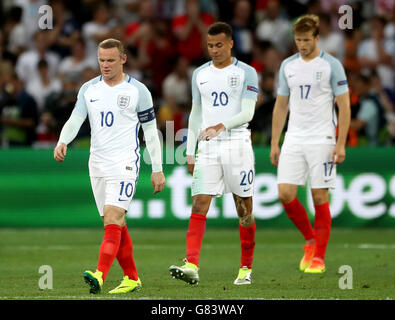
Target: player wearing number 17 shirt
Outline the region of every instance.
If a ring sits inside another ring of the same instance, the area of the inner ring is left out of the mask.
[[[331,229],[331,216],[329,206],[328,188],[335,188],[336,180],[336,166],[345,160],[345,144],[350,121],[350,103],[346,75],[340,62],[335,58],[324,51],[320,51],[317,45],[319,38],[319,18],[313,14],[298,18],[293,27],[295,42],[299,52],[283,61],[280,68],[278,93],[273,112],[271,149],[270,157],[272,164],[278,166],[278,189],[280,201],[289,217],[305,238],[306,244],[303,248],[305,252],[299,266],[300,270],[309,273],[325,273],[325,264],[324,260]],[[297,190],[299,185],[305,186],[307,175],[309,179],[315,211],[314,230],[304,208],[297,198]],[[290,112],[287,130],[280,154],[279,142],[288,112],[288,102]],[[338,122],[335,110],[335,100],[338,108]],[[336,141],[336,130],[338,124],[338,136]]]
[[[252,212],[252,198],[254,187],[254,156],[248,126],[248,122],[253,118],[258,91],[257,73],[252,67],[231,56],[231,51],[233,44],[231,27],[227,24],[222,22],[217,22],[209,27],[207,37],[207,47],[211,60],[195,70],[192,79],[192,108],[190,116],[187,140],[187,155],[188,171],[193,175],[192,184],[192,213],[190,217],[186,241],[186,257],[184,266],[170,265],[170,274],[175,278],[180,279],[190,284],[197,284],[199,280],[198,270],[201,247],[206,225],[206,218],[212,198],[220,196],[224,193],[232,192],[239,220],[239,229],[241,245],[241,259],[239,272],[234,284],[239,285],[250,284],[254,249],[256,224]],[[196,159],[195,163],[195,151],[198,140]]]
[[[125,214],[129,207],[136,190],[136,186],[139,174],[140,162],[138,133],[141,125],[143,129],[146,143],[152,162],[152,173],[151,180],[155,193],[160,192],[164,188],[165,180],[162,170],[161,147],[157,132],[155,115],[151,95],[146,86],[123,72],[123,66],[126,61],[126,55],[122,43],[114,39],[107,39],[100,43],[98,49],[98,57],[101,75],[85,83],[79,91],[75,107],[69,119],[62,129],[57,146],[54,151],[54,159],[60,162],[64,161],[67,150],[67,146],[76,136],[84,120],[88,117],[91,129],[91,142],[89,164],[89,171],[93,193],[99,213],[104,223],[104,236],[100,249],[97,267],[95,272],[89,271],[84,272],[84,280],[90,287],[90,292],[94,294],[100,292],[109,270],[116,257],[124,273],[122,284],[108,293],[112,294],[129,292],[138,290],[142,287],[132,253],[133,245],[127,227],[125,219]]]

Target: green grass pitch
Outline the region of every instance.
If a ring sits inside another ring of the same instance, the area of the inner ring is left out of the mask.
[[[200,282],[198,286],[190,286],[181,281],[172,279],[167,268],[172,264],[182,264],[185,253],[185,239],[186,229],[134,229],[129,225],[129,229],[134,245],[134,255],[143,287],[140,292],[114,296],[106,293],[119,284],[122,277],[122,270],[115,260],[101,293],[97,295],[90,295],[82,275],[85,270],[95,268],[103,233],[102,229],[0,229],[0,300],[19,299],[39,300],[108,299],[211,299],[222,300],[247,299],[395,299],[394,267],[395,261],[395,229],[333,229],[326,257],[327,273],[318,275],[305,274],[297,269],[302,253],[303,238],[295,229],[257,229],[255,255],[253,267],[253,284],[249,286],[236,286],[232,284],[238,272],[240,252],[238,229],[215,229],[207,227],[203,243],[200,264]],[[39,280],[44,274],[38,273],[41,265],[50,265],[53,272],[53,289],[39,289]],[[343,264],[352,267],[352,289],[339,289],[339,279],[344,275],[339,273],[339,269]]]

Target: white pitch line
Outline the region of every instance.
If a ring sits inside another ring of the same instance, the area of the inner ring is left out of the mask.
[[[362,249],[395,249],[395,244],[389,244],[391,245],[385,244],[361,244],[357,246],[359,247],[357,248]]]
[[[10,245],[7,245],[2,247],[3,250],[11,249],[14,250],[31,251],[46,250],[52,250],[56,251],[81,249],[81,246],[59,245],[46,246],[42,245],[41,246],[29,245],[18,245],[14,246]],[[334,247],[350,248],[367,249],[388,249],[390,250],[395,249],[395,244],[371,244],[367,243],[361,244],[353,244],[346,243],[342,244],[333,244],[329,246]],[[134,245],[135,249],[142,250],[156,250],[164,248],[166,249],[170,249],[168,245],[148,245],[140,244],[142,245]],[[238,244],[225,245],[215,244],[216,245],[210,244],[203,244],[204,248],[209,250],[213,249],[224,248],[230,249],[239,247]],[[296,248],[301,246],[298,244],[275,244],[271,245],[263,244],[259,246],[262,248],[272,248],[276,247],[287,248]],[[172,249],[184,248],[184,243],[179,245],[172,245],[171,248]],[[89,247],[97,247],[96,245]]]

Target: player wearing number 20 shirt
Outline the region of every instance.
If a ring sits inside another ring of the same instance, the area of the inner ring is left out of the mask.
[[[250,134],[247,122],[223,132],[209,141],[205,139],[199,142],[197,159],[192,187],[192,195],[203,193],[218,196],[222,195],[223,191],[234,193],[242,197],[252,196],[253,192],[254,157],[252,152]],[[217,125],[219,121],[227,121],[241,112],[241,103],[242,99],[250,100],[255,102],[257,95],[257,78],[256,71],[251,67],[235,58],[233,58],[232,64],[223,69],[216,68],[211,61],[195,70],[192,81],[192,93],[194,105],[201,105],[201,129]],[[215,164],[218,159],[218,165]]]
[[[253,116],[258,93],[258,81],[255,69],[232,56],[231,51],[233,44],[231,27],[227,24],[222,22],[217,22],[209,27],[207,35],[207,46],[209,54],[212,59],[195,70],[192,77],[192,108],[189,120],[187,143],[187,151],[188,171],[193,174],[192,185],[192,209],[187,236],[186,262],[184,266],[170,266],[170,272],[173,277],[180,279],[191,284],[197,284],[199,280],[198,273],[198,268],[201,246],[206,222],[206,218],[212,198],[220,196],[224,193],[232,192],[239,218],[239,227],[241,243],[241,258],[239,272],[234,284],[251,284],[251,278],[256,224],[252,212],[252,197],[254,189],[254,157],[248,125]],[[196,143],[198,145],[195,159]]]

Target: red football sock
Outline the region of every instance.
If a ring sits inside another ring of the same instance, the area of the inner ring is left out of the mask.
[[[331,226],[331,216],[328,202],[320,205],[315,205],[315,216],[314,229],[316,244],[316,248],[315,257],[324,260],[326,251],[327,245],[329,241]]]
[[[97,270],[101,271],[103,274],[102,276],[104,281],[111,266],[118,252],[119,247],[121,238],[121,230],[122,230],[121,226],[113,224],[108,225],[104,226],[104,237],[100,248],[99,259],[97,267]]]
[[[242,267],[247,266],[248,270],[252,268],[253,257],[255,244],[255,239],[256,223],[255,220],[252,226],[247,227],[243,227],[239,222],[239,229],[241,248],[241,262],[240,267]]]
[[[121,239],[119,249],[116,257],[124,273],[124,276],[128,276],[131,280],[138,280],[137,270],[133,256],[133,244],[126,225],[122,228],[121,235]]]
[[[287,203],[282,203],[283,206],[288,216],[294,224],[297,227],[304,237],[306,241],[314,239],[314,235],[312,226],[310,222],[305,209],[298,199],[299,198],[295,198],[295,199]]]
[[[207,219],[205,215],[192,213],[190,218],[188,230],[186,237],[187,246],[186,251],[187,261],[196,265],[200,264],[199,263],[202,240],[205,232],[206,222]]]

